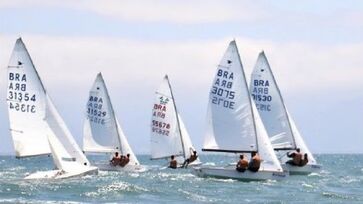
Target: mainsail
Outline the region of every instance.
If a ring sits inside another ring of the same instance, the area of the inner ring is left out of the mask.
[[[252,102],[237,47],[236,42],[232,41],[223,57],[219,66],[210,92],[207,116],[208,123],[207,132],[205,139],[203,151],[232,152],[248,152],[257,151],[260,155],[263,161],[261,165],[261,169],[275,171],[281,171],[281,167],[271,145],[268,136],[254,103]]]
[[[254,114],[252,110],[252,103],[250,99],[249,92],[238,51],[235,41],[232,41],[229,45],[218,67],[209,96],[209,101],[207,113],[207,133],[205,138],[203,151],[241,152],[247,152],[258,151],[256,127],[254,121]]]
[[[280,91],[264,52],[260,52],[259,56],[251,77],[251,84],[250,88],[252,97],[255,101],[258,110],[267,131],[270,137],[272,145],[275,150],[287,150],[300,148],[302,153],[308,153],[309,163],[312,164],[316,164],[316,161],[310,151],[307,147],[300,133],[296,127],[295,123],[289,114],[284,102]]]
[[[250,89],[251,95],[255,102],[260,115],[264,123],[266,129],[270,137],[275,150],[283,150],[296,149],[296,145],[294,136],[292,131],[291,126],[284,102],[277,84],[264,52],[261,52],[259,55],[251,77]]]
[[[46,92],[25,46],[20,37],[16,42],[16,43],[11,56],[8,68],[8,76],[7,99],[10,127],[10,132],[13,140],[16,157],[20,157],[33,156],[45,154],[50,154],[50,150],[46,134],[46,122],[44,122],[46,101]]]
[[[128,143],[128,142],[116,118],[111,101],[109,96],[108,91],[101,73],[99,73],[96,78],[94,83],[90,91],[86,107],[86,118],[84,123],[84,127],[83,148],[85,152],[108,153],[113,153],[117,151],[124,155],[130,154],[130,164],[140,164]]]
[[[184,158],[188,158],[194,148],[192,145],[189,135],[181,118],[177,111],[171,87],[169,81],[168,76],[165,76],[160,86],[157,90],[155,94],[154,107],[153,105],[151,124],[151,158],[153,159],[166,158],[172,155],[177,156],[183,156]]]

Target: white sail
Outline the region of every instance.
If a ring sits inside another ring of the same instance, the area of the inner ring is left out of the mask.
[[[185,159],[190,157],[192,153],[192,152],[196,150],[193,145],[190,138],[189,133],[188,133],[184,123],[180,115],[181,114],[178,114],[180,127],[182,140],[184,145]],[[198,156],[197,161],[199,161],[199,157]]]
[[[130,154],[130,160],[128,164],[129,165],[138,165],[140,164],[136,156],[130,146],[121,128],[117,119],[116,120],[117,126],[120,139],[121,143],[121,152],[125,155]]]
[[[18,39],[15,45],[14,51],[10,61],[9,70],[9,76],[8,99],[10,120],[12,131],[12,135],[16,137],[14,142],[17,149],[20,145],[22,148],[16,150],[18,156],[28,156],[37,155],[43,153],[51,153],[57,170],[35,173],[26,177],[26,179],[51,178],[65,178],[84,174],[97,172],[97,168],[91,167],[88,161],[79,148],[53,104],[45,90],[27,51],[21,39]],[[12,103],[18,104],[12,109]],[[15,130],[19,132],[14,134]],[[16,108],[20,105],[20,109]]]
[[[242,65],[235,41],[233,41],[229,44],[228,48],[218,66],[217,72],[213,82],[209,97],[209,101],[207,113],[207,133],[205,137],[203,151],[243,152],[258,151],[257,142],[257,137],[249,91],[247,85]]]
[[[86,118],[84,124],[83,151],[88,152],[110,152],[121,151],[121,146],[117,126],[115,117],[111,102],[109,97],[108,92],[101,73],[99,73],[96,78],[92,87],[90,91],[86,107]]]
[[[257,132],[258,148],[258,152],[262,160],[261,167],[259,167],[263,170],[270,171],[282,171],[282,168],[278,159],[276,156],[272,146],[267,132],[256,108],[255,104],[252,105],[252,106],[254,114],[256,128]]]
[[[20,37],[16,42],[14,49],[12,53],[8,67],[8,76],[7,99],[11,135],[13,140],[15,152],[17,157],[35,156],[45,154],[51,154],[46,135],[46,124],[44,120],[45,114],[45,90],[40,80],[36,70],[25,46]]]
[[[259,55],[251,77],[250,88],[251,95],[255,102],[260,115],[262,119],[269,136],[271,137],[272,144],[276,150],[281,150],[296,149],[295,139],[293,134],[284,102],[277,84],[264,52],[261,52]]]
[[[48,133],[48,140],[51,147],[53,159],[57,168],[65,171],[66,172],[71,172],[84,167],[89,167],[90,163],[82,152],[78,145],[69,131],[65,124],[63,120],[57,111],[49,97],[50,96],[46,96],[46,115],[45,119],[48,125],[49,130]]]
[[[177,112],[175,108],[175,104],[167,76],[165,76],[160,86],[157,90],[155,94],[155,98],[152,112],[151,127],[151,158],[156,159],[170,157],[171,155],[180,156],[185,156],[185,151],[183,148],[181,133],[177,116]]]
[[[124,155],[130,154],[130,160],[129,164],[138,165],[139,163],[128,142],[116,118],[108,91],[101,73],[99,73],[96,78],[94,83],[89,93],[89,95],[86,110],[86,118],[84,124],[83,151],[88,152],[94,152],[98,153],[102,152],[109,153],[113,153],[117,151]]]

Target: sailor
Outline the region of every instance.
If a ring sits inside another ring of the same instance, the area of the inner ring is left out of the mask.
[[[248,166],[248,170],[249,170],[253,172],[257,172],[259,170],[261,162],[261,159],[258,153],[254,151],[252,152],[251,153],[251,159]]]
[[[306,165],[308,162],[308,155],[306,152],[304,155],[304,159],[302,159],[299,166],[301,166],[301,167]]]
[[[110,161],[110,163],[114,166],[116,166],[120,164],[121,158],[119,157],[119,153],[117,152],[116,151],[114,156]]]
[[[193,162],[198,158],[197,152],[196,151],[191,149],[192,150],[191,155],[188,159],[185,160],[182,166],[183,169],[185,167],[186,169],[188,165]]]
[[[244,172],[248,167],[248,160],[244,157],[245,156],[241,154],[240,156],[240,160],[237,162],[236,166],[236,170],[239,172]]]
[[[175,159],[174,155],[171,155],[171,160],[169,164],[169,168],[176,169],[177,167],[177,161]]]
[[[291,165],[298,166],[299,166],[302,160],[302,155],[300,151],[300,148],[297,148],[295,152],[291,153],[288,152],[287,154],[287,158],[288,157],[293,159],[286,162],[286,163]]]
[[[121,168],[122,167],[126,166],[129,162],[130,160],[130,154],[127,154],[124,158],[120,164]]]

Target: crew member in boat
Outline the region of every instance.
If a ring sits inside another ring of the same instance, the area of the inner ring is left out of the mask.
[[[261,162],[261,159],[258,153],[254,151],[252,152],[251,153],[251,159],[248,166],[248,170],[249,170],[253,172],[257,172],[259,170]]]
[[[248,167],[248,161],[246,157],[245,158],[243,154],[240,155],[240,159],[237,163],[236,166],[236,170],[239,172],[244,172]]]
[[[123,167],[127,165],[129,163],[130,159],[130,154],[126,154],[128,155],[124,156],[123,160],[121,161],[120,166]]]
[[[120,156],[119,158],[119,153],[117,152],[115,152],[115,154],[113,158],[111,159],[110,163],[114,166],[116,166],[120,164],[121,160]]]
[[[301,166],[301,167],[306,165],[308,162],[308,154],[306,153],[305,152],[304,157],[301,161],[299,166]]]
[[[169,164],[169,168],[176,169],[177,167],[177,162],[174,155],[171,155],[171,160]]]
[[[193,162],[198,158],[197,151],[191,149],[192,152],[191,153],[190,157],[184,161],[184,164],[183,162],[182,168],[185,168],[183,167],[187,168],[188,165]]]
[[[300,148],[297,148],[295,152],[291,153],[288,152],[287,154],[287,158],[288,157],[293,159],[287,161],[286,163],[292,165],[296,166],[300,166],[302,159],[303,156],[300,151]]]

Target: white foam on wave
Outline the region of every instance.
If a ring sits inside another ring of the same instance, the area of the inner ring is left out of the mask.
[[[304,187],[307,188],[314,188],[314,186],[310,184],[308,184],[304,182],[305,183],[300,184]]]
[[[214,203],[219,201],[218,199],[214,199],[206,197],[207,196],[198,195],[198,194],[186,191],[187,190],[178,189],[178,192],[180,192],[186,195],[188,199],[193,200],[191,201],[204,202],[212,202]]]
[[[110,194],[118,194],[121,192],[148,192],[149,190],[145,188],[125,182],[119,181],[118,182],[114,182],[111,184],[99,187],[96,191],[88,192],[85,193],[86,196],[90,197],[94,197],[96,198],[100,196],[106,196]]]

